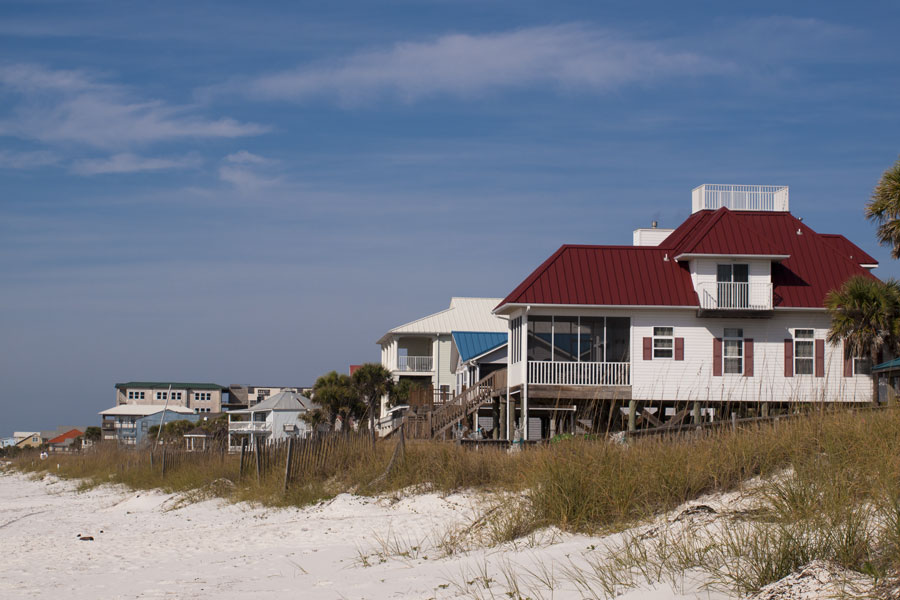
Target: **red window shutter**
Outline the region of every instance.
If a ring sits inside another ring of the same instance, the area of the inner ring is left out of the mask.
[[[849,348],[844,341],[843,348],[844,355],[843,374],[844,377],[852,377],[853,373],[853,360]]]
[[[815,377],[824,377],[824,367],[825,359],[824,361],[825,349],[825,340],[819,339],[815,341]]]
[[[684,338],[674,338],[674,360],[679,361],[684,361]]]
[[[754,374],[754,348],[753,339],[744,339],[744,377],[752,377]]]
[[[793,377],[793,339],[784,339],[784,377]]]
[[[713,376],[722,376],[722,338],[714,338],[713,343]]]
[[[652,360],[652,337],[643,337],[643,360]]]

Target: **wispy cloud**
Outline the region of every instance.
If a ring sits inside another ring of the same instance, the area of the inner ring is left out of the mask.
[[[189,156],[174,158],[143,157],[130,153],[119,153],[105,158],[80,160],[72,164],[71,172],[82,175],[119,174],[152,171],[184,169],[197,168],[202,162],[198,156]]]
[[[476,35],[462,34],[445,35],[429,41],[399,43],[388,49],[362,52],[337,61],[312,65],[259,77],[240,86],[247,93],[263,99],[302,100],[317,96],[335,97],[342,103],[355,104],[376,96],[392,96],[410,102],[436,95],[471,97],[498,90],[550,85],[560,88],[573,88],[605,92],[630,84],[647,83],[674,77],[724,73],[732,68],[726,62],[699,53],[670,48],[664,43],[631,39],[605,30],[576,25],[526,28],[514,31]]]
[[[59,162],[59,157],[54,153],[47,151],[32,151],[16,152],[0,150],[0,168],[20,170],[38,168],[55,164]]]
[[[229,118],[209,118],[198,113],[197,107],[172,105],[161,100],[140,98],[134,91],[124,86],[104,82],[81,71],[71,70],[53,70],[30,64],[0,65],[0,90],[17,100],[7,114],[0,117],[0,134],[49,143],[76,143],[100,148],[123,149],[133,145],[192,138],[236,138],[264,133],[269,129],[261,124],[245,123]]]
[[[222,160],[218,173],[220,180],[231,185],[239,192],[243,194],[249,194],[270,189],[283,183],[283,178],[273,172],[277,161],[242,150],[225,156]]]

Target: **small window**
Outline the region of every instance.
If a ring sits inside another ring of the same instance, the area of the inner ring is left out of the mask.
[[[140,395],[140,399],[145,399],[145,392],[141,392],[139,393]]]
[[[872,371],[872,362],[870,358],[855,357],[853,360],[853,367],[855,375],[871,375]]]
[[[725,374],[743,374],[743,330],[738,328],[725,328],[724,335],[723,369]]]
[[[814,372],[814,346],[815,342],[813,329],[796,329],[794,333],[794,372],[798,375],[812,375]]]
[[[653,327],[653,358],[674,358],[674,327]]]

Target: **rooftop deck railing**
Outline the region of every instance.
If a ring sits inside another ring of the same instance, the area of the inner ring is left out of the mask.
[[[528,361],[528,383],[539,385],[575,385],[598,386],[630,386],[630,362],[572,362],[550,361]]]
[[[768,211],[787,212],[789,208],[789,188],[785,186],[745,185],[705,184],[692,190],[692,213],[701,210],[714,210],[724,207],[734,210]]]
[[[773,309],[773,287],[771,282],[703,282],[698,285],[697,291],[701,310],[734,310],[767,311]]]

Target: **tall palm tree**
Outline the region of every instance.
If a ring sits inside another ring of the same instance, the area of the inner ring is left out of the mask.
[[[825,306],[831,319],[831,326],[827,338],[830,343],[834,344],[843,341],[852,357],[870,357],[873,367],[877,362],[877,358],[881,350],[887,350],[895,354],[900,348],[900,282],[893,279],[883,282],[871,277],[861,275],[852,277],[845,282],[840,289],[829,292],[825,300]],[[877,401],[877,378],[872,376],[873,402]]]
[[[873,193],[870,201],[865,208],[866,218],[873,221],[877,224],[877,236],[880,244],[892,247],[892,258],[900,258],[900,158],[896,163],[883,174]]]
[[[369,418],[369,426],[372,437],[373,449],[376,441],[375,422],[375,414],[382,397],[390,393],[393,385],[391,372],[378,363],[365,363],[352,374],[353,385],[357,392],[359,399],[368,406]]]

